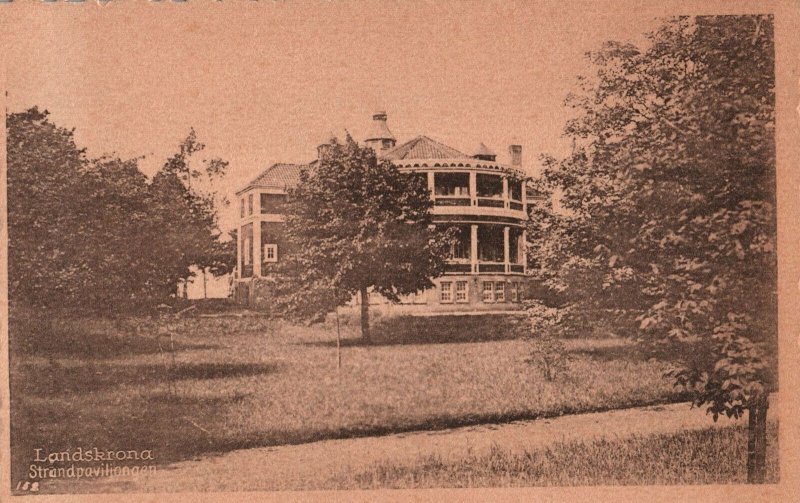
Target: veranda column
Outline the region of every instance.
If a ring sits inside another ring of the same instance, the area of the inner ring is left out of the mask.
[[[242,242],[242,237],[243,227],[240,225],[237,232],[237,253],[236,272],[235,279],[242,279],[242,265],[243,261]]]
[[[504,206],[504,208],[509,208],[509,192],[508,179],[505,175],[502,178],[502,195]]]
[[[475,172],[469,172],[469,188],[471,203],[472,207],[477,205],[477,181]],[[472,226],[475,227],[477,226]]]
[[[527,199],[527,182],[523,181],[522,183],[521,181],[521,196],[523,207],[523,211],[525,215],[528,215],[527,204],[528,204]]]
[[[507,274],[510,270],[510,229],[508,226],[504,226],[503,230],[504,238],[504,269]]]
[[[435,194],[435,190],[434,173],[433,171],[428,171],[427,174],[427,179],[428,189],[430,193],[432,198],[434,198]]]
[[[519,259],[523,266],[523,273],[527,273],[527,258],[526,251],[527,249],[526,230],[523,230],[520,239],[520,244]]]
[[[474,223],[471,227],[471,245],[470,252],[471,270],[473,274],[478,272],[478,225]]]
[[[262,255],[261,222],[260,217],[257,216],[253,221],[253,273],[254,277],[261,277]]]

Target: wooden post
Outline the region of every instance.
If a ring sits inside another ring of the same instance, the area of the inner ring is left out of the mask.
[[[478,273],[478,224],[471,224],[471,231],[470,252],[471,270],[472,274]]]
[[[503,227],[504,243],[504,269],[505,273],[509,273],[510,269],[510,229],[507,225]]]
[[[261,221],[259,216],[252,221],[253,227],[253,277],[256,278],[262,276],[262,263],[263,259],[262,254],[263,253],[261,231]]]
[[[762,484],[765,482],[766,470],[766,457],[767,423],[766,419],[768,406],[768,401],[766,395],[762,395],[755,398],[748,410],[748,444],[747,467],[747,482],[751,484]]]
[[[471,201],[471,206],[477,206],[477,180],[475,171],[469,173],[469,189]]]
[[[360,305],[362,339],[367,343],[371,343],[369,320],[369,299],[367,286],[360,289],[361,307]]]
[[[340,329],[340,325],[338,307],[338,303],[335,308],[336,314],[337,344],[337,371],[341,371],[341,350]]]

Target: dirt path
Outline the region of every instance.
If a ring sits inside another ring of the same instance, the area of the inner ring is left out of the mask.
[[[458,459],[469,453],[481,454],[496,446],[506,450],[518,452],[548,445],[561,440],[589,440],[602,437],[616,438],[727,426],[735,422],[724,417],[714,424],[703,409],[690,408],[688,403],[680,403],[526,421],[497,425],[483,425],[438,431],[405,433],[385,436],[323,441],[305,444],[241,450],[218,456],[176,463],[159,469],[155,473],[137,478],[84,480],[79,483],[60,481],[48,485],[46,492],[193,491],[231,491],[285,489],[301,489],[308,486],[308,481],[321,480],[344,470],[360,470],[383,460],[390,460],[395,463],[412,463],[420,456],[436,454],[446,461]],[[738,421],[746,425],[744,417]]]

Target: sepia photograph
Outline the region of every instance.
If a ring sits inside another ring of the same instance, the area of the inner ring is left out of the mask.
[[[257,498],[359,501],[499,501],[502,497],[619,500],[612,491],[641,487],[652,500],[680,489],[683,501],[789,501],[798,470],[792,426],[798,350],[796,302],[800,279],[797,252],[798,40],[799,3],[785,2],[472,1],[14,0],[0,3],[5,122],[2,178],[3,326],[3,495],[98,501],[130,495],[198,501],[222,492],[235,501]]]

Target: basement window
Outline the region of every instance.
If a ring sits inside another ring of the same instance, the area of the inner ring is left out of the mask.
[[[482,284],[482,298],[483,302],[490,303],[494,302],[494,282],[488,281],[483,281]]]
[[[495,302],[505,302],[505,282],[496,282],[495,287]]]
[[[440,303],[453,303],[452,288],[452,282],[448,281],[444,281],[440,283]]]
[[[466,303],[468,300],[468,281],[457,281],[455,291],[455,303]]]

